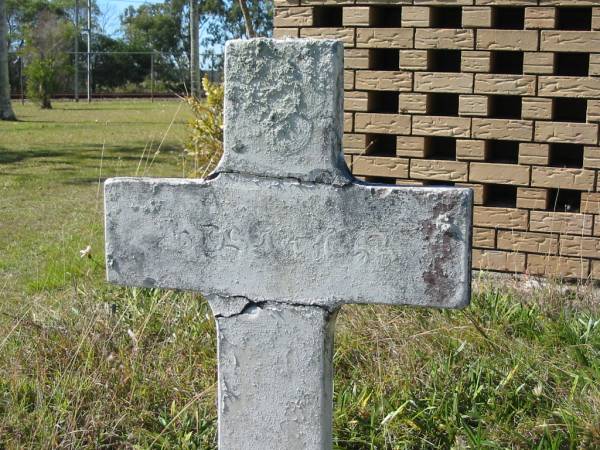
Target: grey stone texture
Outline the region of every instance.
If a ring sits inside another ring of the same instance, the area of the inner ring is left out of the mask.
[[[471,189],[399,187],[361,183],[351,178],[342,158],[342,44],[332,41],[258,40],[229,42],[226,48],[225,155],[215,172],[207,180],[128,178],[112,179],[105,182],[106,254],[108,281],[125,285],[170,288],[202,292],[208,298],[217,321],[219,370],[219,445],[222,450],[331,449],[332,357],[334,317],[343,303],[381,303],[453,308],[467,306],[470,295],[470,265],[472,197]]]
[[[332,444],[332,374],[333,342],[335,315],[320,307],[290,305],[279,303],[264,304],[249,304],[241,314],[226,318],[217,316],[219,369],[219,448],[229,450],[245,450],[284,449],[289,450],[330,449]]]
[[[244,297],[253,302],[273,301],[309,305],[320,305],[332,309],[344,303],[376,303],[447,307],[463,307],[469,300],[470,214],[471,191],[467,189],[439,188],[401,188],[353,183],[341,186],[224,172],[211,180],[117,179],[106,182],[107,263],[109,280],[120,284],[190,290],[225,298]]]
[[[343,121],[343,47],[335,41],[305,41],[300,45],[298,40],[276,41],[264,39],[229,41],[226,45],[224,119],[224,155],[217,169],[217,173],[232,172],[278,177],[291,177],[301,180],[344,184],[351,180],[341,149]]]

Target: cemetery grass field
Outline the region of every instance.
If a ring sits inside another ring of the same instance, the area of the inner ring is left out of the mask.
[[[181,176],[184,172],[182,145],[190,112],[178,102],[117,101],[91,103],[56,102],[52,111],[41,111],[30,105],[14,105],[21,122],[0,124],[0,449],[33,448],[162,448],[215,449],[216,353],[214,323],[209,309],[199,296],[165,291],[120,288],[104,283],[102,196],[99,180],[115,175]],[[461,311],[438,311],[384,307],[345,307],[338,316],[335,358],[335,449],[600,449],[600,299],[588,284],[566,284],[556,280],[534,291],[479,274],[471,308]]]

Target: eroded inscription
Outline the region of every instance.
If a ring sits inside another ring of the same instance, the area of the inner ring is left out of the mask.
[[[208,223],[173,230],[173,239],[161,241],[162,249],[183,252],[187,250],[196,258],[248,259],[251,255],[261,258],[276,258],[279,263],[294,264],[307,260],[324,260],[349,258],[355,263],[368,264],[375,261],[383,261],[392,262],[398,259],[400,240],[400,236],[387,234],[382,231],[372,231],[355,228],[342,231],[331,228],[323,230],[309,230],[302,234],[298,234],[284,226],[275,226],[256,222],[241,226],[230,225],[224,226]]]

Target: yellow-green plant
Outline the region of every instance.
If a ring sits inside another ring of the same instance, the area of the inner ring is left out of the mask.
[[[212,82],[205,76],[201,82],[207,98],[203,100],[191,96],[186,99],[195,116],[189,123],[190,135],[185,145],[186,161],[189,161],[187,175],[193,177],[204,177],[212,171],[220,160],[223,150],[223,106],[224,90],[222,84]]]

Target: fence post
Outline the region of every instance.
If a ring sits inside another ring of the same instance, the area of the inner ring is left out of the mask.
[[[23,75],[23,60],[22,56],[19,56],[19,72],[20,84],[21,104],[24,105],[25,103],[24,82]]]
[[[150,67],[151,73],[151,101],[153,104],[154,100],[154,52],[152,52],[151,55],[151,69]]]
[[[74,75],[74,93],[75,101],[79,103],[79,57],[78,59],[79,51],[79,40],[80,36],[79,29],[80,31],[79,22],[79,0],[76,0],[75,5],[75,21],[76,25],[75,38],[74,44],[75,48],[74,65],[75,72]]]

